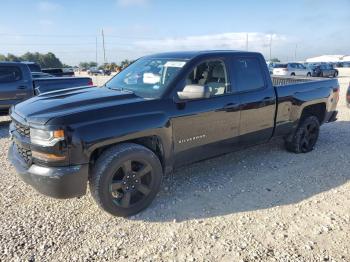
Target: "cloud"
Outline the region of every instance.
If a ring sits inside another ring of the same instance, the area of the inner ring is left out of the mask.
[[[249,50],[261,51],[266,49],[270,44],[270,37],[272,37],[273,46],[283,45],[291,41],[286,35],[284,35],[261,33],[229,32],[231,33],[213,34],[209,35],[191,36],[179,38],[168,38],[156,40],[143,40],[134,42],[135,46],[146,51],[161,51],[184,50],[194,50],[217,49],[240,49],[238,50],[246,49],[247,39],[248,34],[248,46]]]
[[[40,25],[44,27],[49,27],[53,25],[54,24],[52,20],[46,19],[40,19],[39,22]]]
[[[58,10],[61,9],[62,6],[56,3],[51,2],[47,1],[43,1],[39,2],[37,6],[39,11],[46,12],[53,12]]]
[[[149,2],[149,0],[117,0],[118,7],[119,6],[123,7],[136,6],[146,6]]]

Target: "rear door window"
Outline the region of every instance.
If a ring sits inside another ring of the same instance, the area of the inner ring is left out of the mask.
[[[265,84],[263,72],[260,64],[258,59],[254,58],[234,58],[232,64],[232,80],[234,84],[233,91],[241,92],[259,89],[264,88]]]
[[[22,76],[21,71],[18,67],[14,66],[0,66],[0,83],[9,83],[18,81],[22,79]]]

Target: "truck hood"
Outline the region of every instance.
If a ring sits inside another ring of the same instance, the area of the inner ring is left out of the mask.
[[[82,113],[80,112],[95,111],[101,109],[101,108],[114,107],[122,104],[145,100],[128,91],[113,90],[103,87],[77,87],[50,92],[41,94],[18,104],[11,111],[20,116],[25,121],[37,125],[44,125],[51,119],[68,115]]]

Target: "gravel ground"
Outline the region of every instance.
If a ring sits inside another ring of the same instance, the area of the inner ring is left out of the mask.
[[[59,200],[48,198],[37,193],[18,178],[7,160],[6,153],[9,144],[7,118],[1,118],[0,131],[1,163],[0,206],[0,261],[89,261],[93,260],[148,261],[332,261],[350,261],[350,138],[350,110],[345,107],[345,88],[350,78],[339,78],[341,85],[340,115],[337,122],[322,126],[319,141],[315,150],[308,154],[292,154],[284,150],[282,141],[277,140],[265,145],[250,148],[189,166],[180,170],[165,179],[162,190],[151,206],[142,213],[128,219],[113,217],[98,209],[89,194],[79,199]]]

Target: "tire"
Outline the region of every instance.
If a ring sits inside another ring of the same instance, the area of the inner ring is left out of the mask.
[[[288,137],[285,141],[285,145],[287,150],[295,153],[306,153],[312,151],[318,139],[320,126],[319,119],[315,116],[305,116],[301,121],[298,127],[292,135]]]
[[[307,77],[311,77],[311,73],[309,71],[307,74]]]
[[[157,156],[149,149],[140,145],[131,143],[124,143],[109,148],[102,153],[97,160],[92,170],[92,174],[89,180],[90,190],[93,197],[100,208],[115,216],[127,217],[135,214],[146,208],[153,200],[156,196],[160,188],[163,174],[162,166]]]
[[[294,77],[295,75],[295,73],[291,73],[291,76]]]
[[[338,76],[338,72],[336,70],[333,75],[334,78]]]

